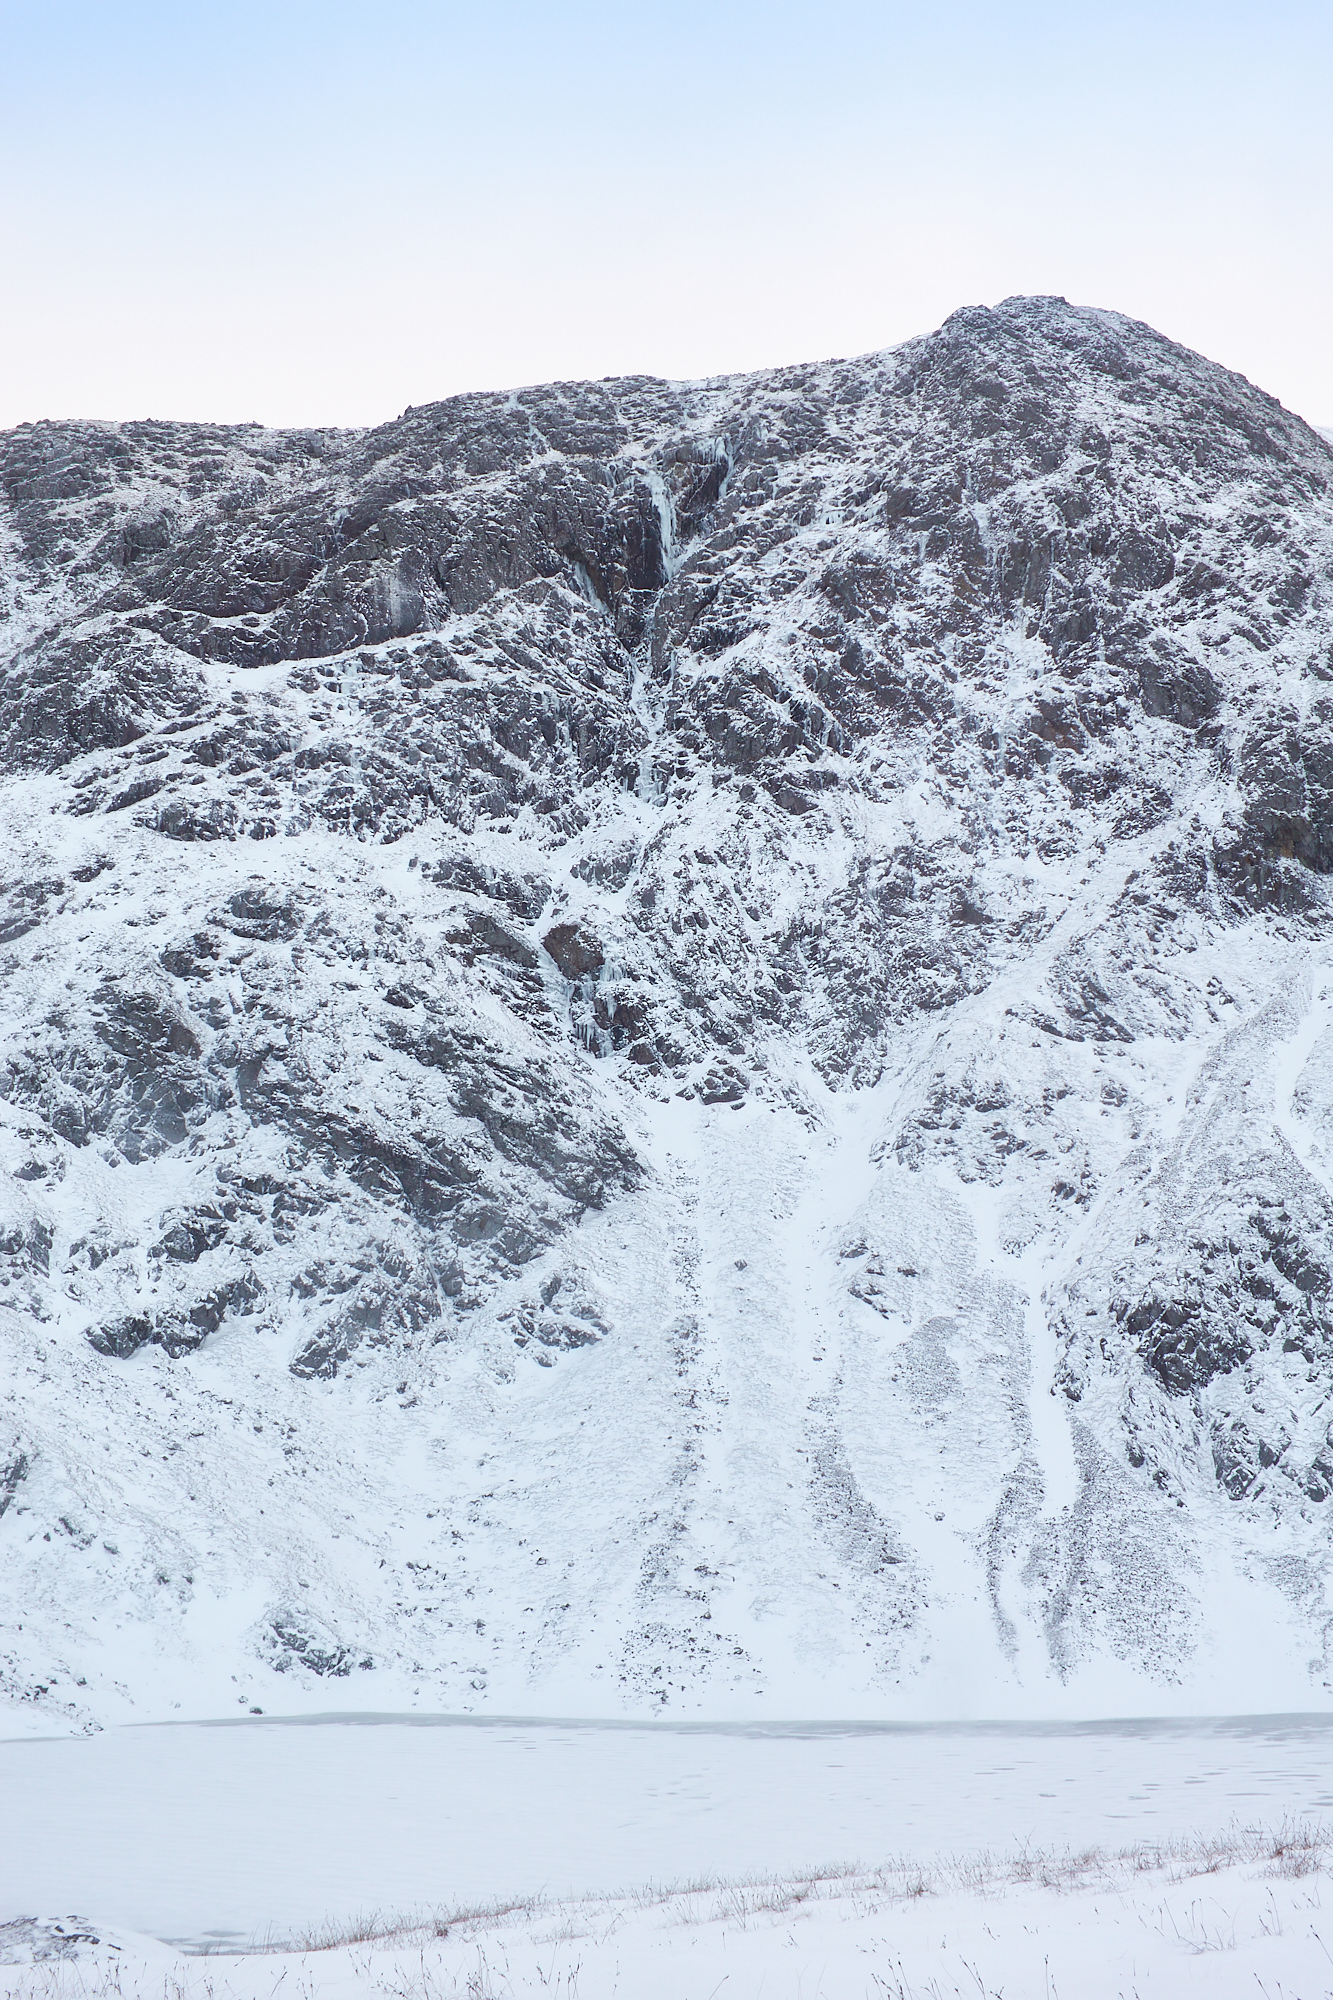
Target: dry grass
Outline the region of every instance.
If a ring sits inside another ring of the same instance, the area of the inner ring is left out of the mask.
[[[553,1943],[600,1936],[626,1912],[658,1911],[664,1924],[743,1927],[839,1901],[853,1905],[852,1913],[868,1915],[902,1901],[958,1892],[981,1897],[1028,1885],[1059,1893],[1114,1886],[1144,1875],[1159,1873],[1170,1887],[1238,1865],[1259,1866],[1277,1879],[1297,1880],[1324,1869],[1333,1850],[1333,1827],[1295,1820],[1273,1829],[1233,1828],[1219,1835],[1188,1837],[1112,1850],[1095,1847],[939,1858],[927,1868],[915,1861],[891,1861],[872,1868],[855,1863],[832,1863],[794,1876],[758,1874],[735,1878],[707,1877],[555,1901],[545,1896],[441,1907],[426,1912],[363,1916],[346,1923],[328,1921],[284,1943],[267,1940],[258,1950],[320,1952],[365,1943],[412,1947],[451,1937],[471,1942],[520,1922]],[[556,1928],[542,1929],[546,1917]]]
[[[548,1898],[538,1896],[518,1899],[497,1899],[481,1903],[445,1907],[415,1914],[405,1913],[362,1915],[346,1923],[329,1920],[298,1933],[285,1942],[266,1940],[259,1950],[288,1952],[319,1952],[362,1943],[409,1942],[443,1939],[460,1933],[469,1937],[475,1930],[495,1928],[513,1919],[534,1917],[549,1906]]]
[[[568,1946],[604,1947],[628,1922],[648,1916],[661,1928],[744,1930],[798,1924],[820,1911],[850,1920],[878,1916],[923,1897],[957,1895],[983,1899],[1031,1887],[1061,1895],[1092,1889],[1115,1892],[1159,1882],[1164,1889],[1197,1883],[1201,1893],[1184,1905],[1163,1903],[1155,1920],[1161,1937],[1194,1953],[1228,1952],[1235,1944],[1234,1921],[1204,1885],[1223,1870],[1244,1866],[1278,1882],[1295,1882],[1328,1870],[1333,1856],[1333,1827],[1296,1821],[1272,1829],[1234,1828],[1221,1835],[1139,1844],[1124,1849],[1031,1850],[940,1859],[928,1868],[902,1860],[871,1867],[836,1863],[791,1876],[709,1877],[560,1901],[538,1897],[446,1906],[414,1914],[361,1916],[347,1923],[328,1922],[283,1943],[268,1939],[244,1956],[286,1954],[289,1962],[276,1971],[272,2000],[318,2000],[320,1954],[349,1951],[358,1983],[389,2000],[516,2000],[508,1959],[508,1944],[537,1952],[536,1975],[528,1964],[521,1979],[521,1993],[547,2000],[577,2000],[580,1969]],[[142,1970],[123,1988],[120,1965],[103,1957],[13,1968],[10,1984],[0,1970],[0,1995],[22,2000],[228,2000],[220,1964],[216,1986],[210,1958],[152,1976]],[[880,1967],[871,1977],[870,2000],[915,2000],[900,1967]],[[446,1963],[437,1949],[444,1939],[476,1955]],[[1261,1918],[1264,1935],[1279,1935],[1283,1926],[1274,1900],[1271,1930]]]

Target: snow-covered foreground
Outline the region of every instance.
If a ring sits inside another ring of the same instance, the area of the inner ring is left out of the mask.
[[[85,1738],[0,1743],[0,1918],[71,1913],[192,1950],[286,1944],[377,1912],[380,1923],[414,1912],[519,1902],[614,1897],[639,1885],[763,1877],[788,1881],[811,1871],[874,1870],[889,1860],[934,1871],[937,1857],[1151,1847],[1285,1822],[1315,1825],[1333,1813],[1333,1725],[1327,1718],[1277,1717],[1188,1722],[1026,1726],[605,1726],[358,1717],[129,1728]]]
[[[1328,1835],[1289,1827],[1216,1840],[1106,1853],[1027,1855],[729,1882],[714,1880],[606,1897],[445,1910],[392,1932],[364,1923],[278,1951],[187,1959],[144,1938],[47,1921],[0,1928],[0,1954],[12,1962],[7,1993],[22,2000],[270,2000],[284,1988],[304,1999],[384,1995],[395,2000],[504,2000],[527,1993],[573,2000],[715,2000],[715,1995],[837,2000],[942,2000],[958,1994],[973,2000],[1148,2000],[1148,1996],[1307,2000],[1333,1991],[1333,1908],[1326,1908]]]

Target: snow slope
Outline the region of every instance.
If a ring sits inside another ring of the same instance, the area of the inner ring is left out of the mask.
[[[17,1727],[325,1705],[563,1713],[1039,1714],[1324,1706],[1330,1692],[1328,1503],[1333,1491],[1333,993],[1326,876],[1333,863],[1333,449],[1259,390],[1115,314],[1020,298],[865,359],[685,386],[639,379],[455,399],[362,434],[163,424],[26,426],[0,439],[0,750],[4,827],[0,1671]]]

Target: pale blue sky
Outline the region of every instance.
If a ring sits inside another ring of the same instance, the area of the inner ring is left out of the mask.
[[[172,416],[359,424],[463,388],[634,371],[692,375],[870,349],[931,328],[957,306],[1035,290],[1126,310],[1247,374],[1317,423],[1333,420],[1333,3],[1314,5],[872,5],[860,0],[542,6],[507,0],[480,9],[410,0],[188,4],[0,0],[0,425],[44,415]]]

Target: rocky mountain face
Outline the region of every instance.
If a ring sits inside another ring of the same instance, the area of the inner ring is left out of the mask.
[[[0,1676],[16,1715],[82,1724],[129,1715],[344,1706],[813,1715],[1322,1704],[1333,1681],[1333,967],[1333,447],[1251,385],[1116,314],[1017,298],[878,356],[682,386],[643,378],[455,398],[365,433],[143,422],[27,425],[0,438],[0,757],[3,769]]]

